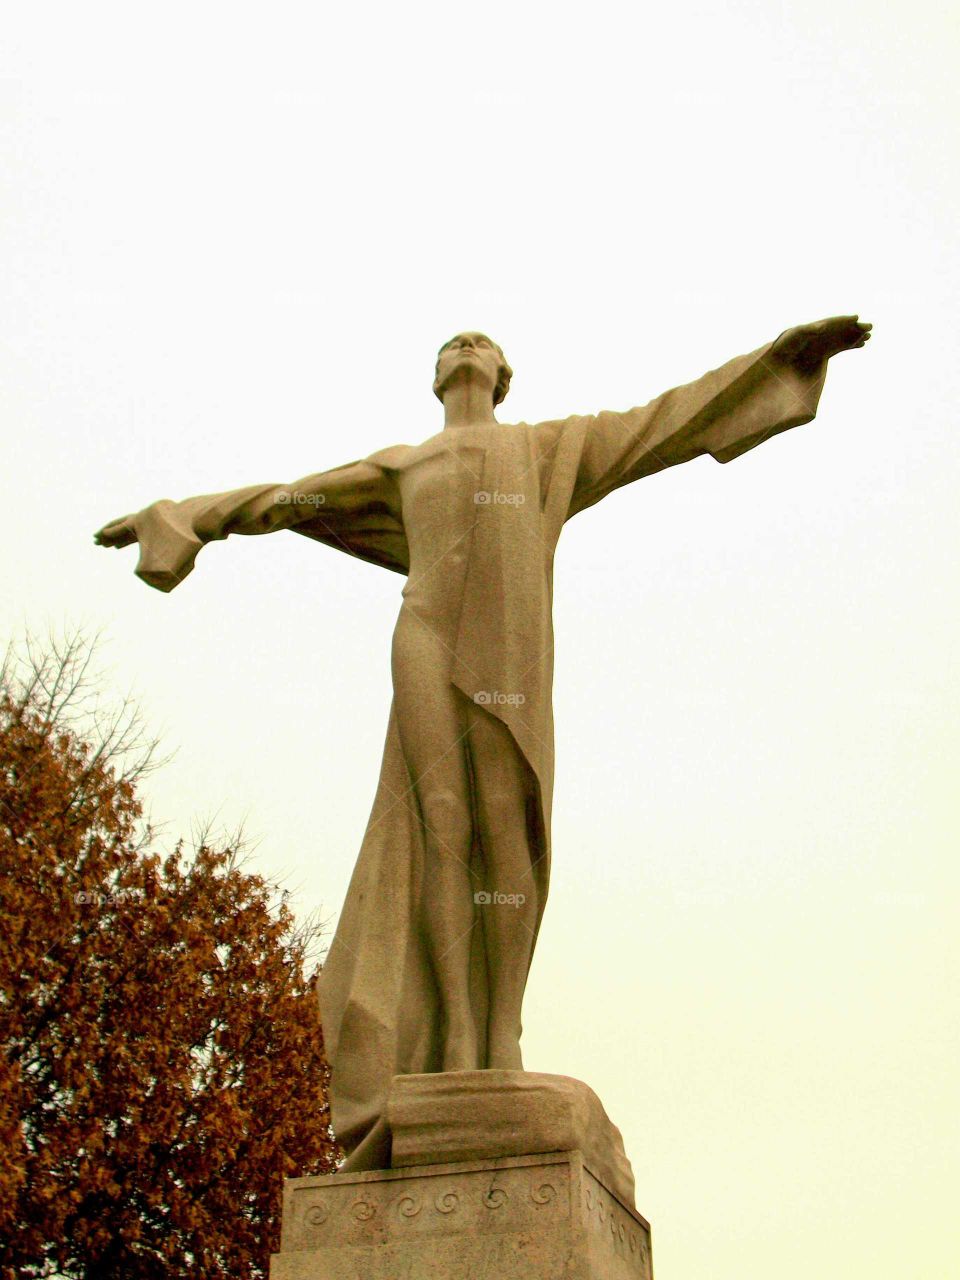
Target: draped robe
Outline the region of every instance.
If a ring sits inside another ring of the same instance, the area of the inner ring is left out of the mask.
[[[466,556],[460,619],[449,679],[464,696],[522,690],[525,698],[485,702],[485,710],[506,724],[531,774],[536,810],[530,829],[530,858],[541,916],[550,870],[550,824],[554,763],[552,707],[552,568],[554,551],[564,522],[624,484],[706,453],[725,463],[777,433],[814,418],[827,365],[805,375],[769,357],[770,344],[632,410],[485,429],[470,444],[477,491],[511,497],[477,504]],[[424,832],[392,705],[373,809],[319,985],[325,1050],[331,1067],[331,1121],[352,1169],[385,1168],[390,1164],[390,1138],[383,1107],[394,1075],[441,1071],[442,1012],[420,917]],[[442,445],[448,430],[417,446],[393,446],[353,463],[287,485],[264,485],[177,502],[157,502],[134,518],[142,555],[136,572],[151,585],[169,591],[188,574],[202,545],[233,533],[254,534],[287,528],[404,575],[410,569],[403,508],[404,472]],[[471,1004],[483,1022],[488,980],[479,943],[471,958]]]

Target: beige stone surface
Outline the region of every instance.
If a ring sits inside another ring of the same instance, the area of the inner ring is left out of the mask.
[[[285,1185],[281,1251],[272,1259],[271,1280],[652,1280],[650,1227],[643,1217],[617,1199],[593,1173],[577,1150],[568,1152],[289,1180]]]
[[[510,371],[501,350],[482,333],[462,333],[442,347],[433,386],[444,407],[444,428],[419,444],[396,446],[288,484],[267,484],[175,502],[164,500],[106,525],[94,538],[103,546],[140,545],[139,576],[157,589],[171,591],[190,573],[203,546],[231,535],[291,530],[407,576],[392,646],[393,701],[372,813],[320,983],[325,1046],[332,1069],[332,1121],[352,1169],[385,1168],[390,1157],[385,1101],[394,1075],[520,1068],[521,1003],[549,886],[554,765],[552,595],[553,556],[565,522],[626,484],[707,454],[723,463],[814,417],[831,356],[866,343],[870,326],[845,315],[788,330],[775,340],[637,408],[506,426],[493,416],[509,385]]]
[[[532,1072],[487,1071],[395,1076],[388,1095],[387,1115],[391,1136],[391,1164],[393,1168],[574,1150],[580,1151],[587,1166],[624,1206],[634,1208],[634,1179],[619,1130],[610,1121],[598,1097],[586,1084],[569,1077]]]

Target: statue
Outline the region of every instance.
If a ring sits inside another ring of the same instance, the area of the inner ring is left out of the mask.
[[[547,894],[554,753],[552,714],[552,560],[563,523],[620,486],[706,453],[726,463],[779,432],[813,420],[831,356],[866,344],[872,327],[846,315],[788,330],[774,341],[632,411],[509,426],[498,423],[493,410],[506,396],[512,374],[500,348],[480,332],[459,333],[438,352],[434,389],[444,408],[444,428],[420,445],[400,445],[288,485],[268,484],[152,506],[106,525],[94,538],[102,546],[141,545],[137,575],[158,590],[170,591],[189,574],[203,545],[228,536],[289,529],[407,576],[392,646],[393,697],[378,788],[339,924],[320,978],[325,1046],[332,1069],[332,1119],[351,1171],[389,1166],[389,1134],[383,1113],[385,1093],[394,1075],[491,1069],[520,1070],[521,1002]]]

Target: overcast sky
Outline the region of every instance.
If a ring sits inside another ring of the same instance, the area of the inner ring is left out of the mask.
[[[525,1003],[525,1066],[586,1080],[623,1132],[641,1210],[653,1223],[658,1280],[851,1280],[947,1280],[957,1275],[957,633],[957,21],[946,4],[732,0],[649,8],[600,0],[572,11],[529,3],[437,4],[22,5],[6,15],[0,80],[3,193],[0,411],[4,427],[2,629],[102,628],[102,663],[118,696],[131,688],[176,758],[147,788],[169,842],[207,816],[258,841],[251,866],[294,887],[298,910],[339,911],[373,797],[390,700],[389,649],[402,578],[287,533],[215,544],[170,597],[134,579],[135,553],[94,549],[94,529],[151,501],[297,477],[435,433],[443,422],[430,388],[436,347],[460,328],[481,328],[502,344],[516,374],[501,422],[632,407],[810,319],[853,311],[876,325],[870,346],[832,361],[817,419],[722,468],[707,457],[622,489],[569,524],[558,548],[555,601],[557,766],[552,890]]]

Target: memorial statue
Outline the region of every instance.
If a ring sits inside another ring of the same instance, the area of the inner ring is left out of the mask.
[[[549,883],[551,806],[554,762],[552,708],[552,563],[563,523],[620,486],[706,453],[726,463],[779,432],[814,419],[830,356],[866,344],[872,327],[852,315],[787,329],[778,339],[636,409],[531,424],[501,425],[493,412],[506,395],[512,373],[500,348],[480,332],[459,333],[438,352],[434,389],[444,408],[444,428],[419,445],[398,445],[290,484],[267,484],[176,502],[162,500],[105,526],[94,538],[103,547],[140,543],[139,577],[166,592],[187,577],[202,546],[233,534],[262,534],[286,528],[407,576],[392,648],[393,697],[377,794],[343,909],[321,976],[320,997],[326,1050],[332,1070],[332,1119],[350,1170],[386,1168],[390,1158],[383,1099],[394,1075],[493,1069],[520,1070],[521,1003]]]

